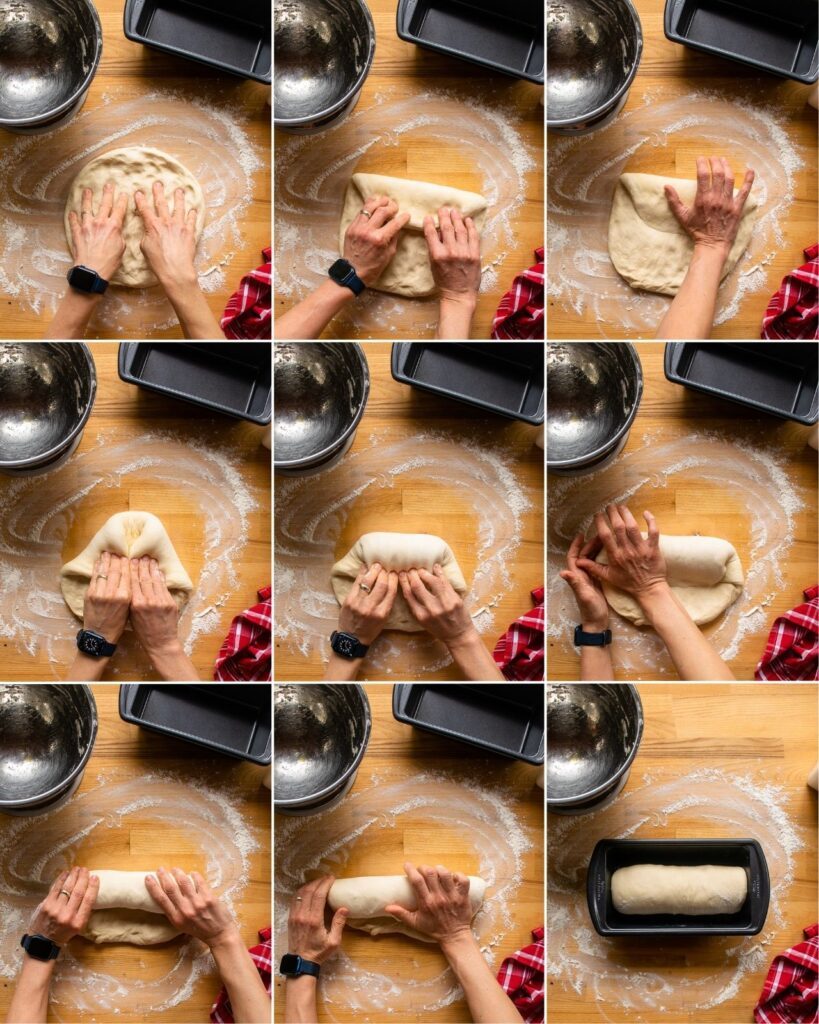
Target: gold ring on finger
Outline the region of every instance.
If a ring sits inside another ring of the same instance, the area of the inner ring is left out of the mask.
[[[364,209],[361,209],[361,214],[369,219],[372,215],[372,213],[371,212]]]
[[[371,587],[367,585],[364,583],[360,583],[359,585],[360,589],[369,594],[371,591]]]
[[[103,574],[98,574],[96,579],[100,579],[107,580],[108,576]]]
[[[68,891],[64,889],[60,890],[60,895],[64,895],[67,899],[71,899],[71,893]]]

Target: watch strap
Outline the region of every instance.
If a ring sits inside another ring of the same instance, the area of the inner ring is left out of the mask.
[[[606,646],[611,644],[612,640],[612,634],[610,628],[600,632],[586,632],[582,629],[582,625],[578,624],[575,628],[574,635],[574,646]]]
[[[291,954],[285,954],[280,963],[280,973],[284,974],[288,977],[298,977],[304,975],[309,975],[315,977],[319,977],[321,965],[319,963],[307,960],[297,955]]]
[[[92,631],[82,629],[77,633],[76,640],[78,649],[83,653],[91,657],[112,657],[117,649],[117,645],[109,643],[103,636]],[[96,651],[90,649],[82,643],[84,639],[89,634],[94,637],[96,644]]]
[[[24,934],[20,940],[20,944],[29,956],[43,962],[47,962],[58,957],[62,948],[52,940],[38,933],[33,935]],[[47,955],[42,956],[32,951],[36,942],[37,944],[46,943],[49,947]]]
[[[352,660],[365,657],[369,650],[369,646],[362,643],[355,637],[351,634],[344,634],[339,631],[334,631],[331,635],[330,640],[333,651],[341,656]],[[335,642],[338,636],[343,636],[349,638],[352,642],[350,653],[336,647]]]

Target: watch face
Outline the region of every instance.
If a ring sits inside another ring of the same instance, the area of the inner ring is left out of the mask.
[[[52,944],[49,940],[39,936],[28,936],[26,944],[26,949],[28,953],[36,958],[43,959],[49,958],[53,948]]]
[[[351,638],[345,635],[341,635],[336,637],[335,648],[337,653],[347,656],[351,656],[353,653],[355,645]]]
[[[81,266],[77,266],[71,269],[69,277],[69,283],[73,286],[83,290],[90,290],[94,285],[97,275],[86,267]]]
[[[334,280],[341,283],[348,275],[351,269],[352,269],[349,263],[343,259],[339,259],[329,268],[329,276]]]
[[[299,966],[299,957],[290,953],[283,955],[280,965],[280,973],[284,974],[288,974],[296,972]]]

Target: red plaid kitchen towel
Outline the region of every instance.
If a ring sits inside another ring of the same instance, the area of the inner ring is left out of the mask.
[[[757,1024],[817,1024],[819,1008],[819,923],[804,929],[806,941],[799,943],[774,959],[769,971],[758,1003],[754,1010],[754,1018]]]
[[[228,339],[271,339],[271,297],[272,291],[271,248],[267,247],[263,252],[264,263],[243,278],[238,289],[230,298],[221,319],[221,327]]]
[[[227,636],[217,656],[213,679],[221,681],[271,681],[272,635],[272,615],[271,586],[266,586],[258,591],[259,603],[234,618]]]
[[[528,1024],[544,1024],[544,981],[545,959],[544,928],[540,927],[532,930],[532,937],[535,941],[504,960],[497,977],[500,985],[509,996]]]
[[[790,273],[783,280],[779,289],[771,299],[764,316],[761,337],[765,339],[814,339],[819,337],[819,243],[804,250],[804,256],[808,262]]]
[[[807,603],[798,606],[776,620],[769,636],[764,653],[755,671],[755,680],[817,680],[819,676],[819,584],[803,591]]]
[[[522,339],[544,339],[544,248],[540,247],[535,252],[536,264],[515,277],[512,287],[503,297],[494,318],[491,337],[499,340]]]
[[[528,681],[544,679],[544,587],[540,586],[531,592],[535,607],[514,622],[499,639],[493,653],[494,659],[507,679]]]
[[[268,993],[271,993],[272,967],[272,943],[271,939],[272,931],[271,926],[259,931],[260,944],[250,948],[249,952],[259,972],[262,981]],[[233,1024],[234,1020],[232,1008],[227,995],[226,989],[223,987],[212,1007],[210,1015],[210,1019],[213,1024]]]

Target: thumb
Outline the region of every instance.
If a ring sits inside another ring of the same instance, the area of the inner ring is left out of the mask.
[[[330,938],[333,943],[341,943],[342,934],[349,914],[348,908],[341,908],[334,913],[329,931]]]
[[[385,907],[385,912],[399,921],[411,927],[414,927],[415,913],[397,904],[390,904]]]
[[[687,208],[683,203],[674,187],[669,185],[665,185],[665,193],[667,201],[675,218],[679,221],[682,226],[685,226],[688,212]]]
[[[589,559],[582,558],[577,560],[577,566],[594,578],[602,582],[608,582],[609,577],[610,567],[596,562]]]

